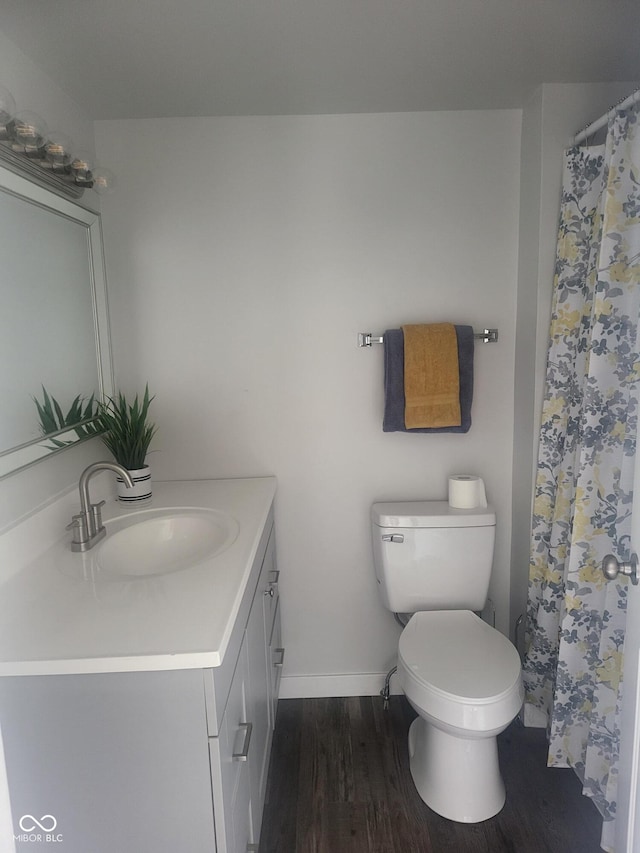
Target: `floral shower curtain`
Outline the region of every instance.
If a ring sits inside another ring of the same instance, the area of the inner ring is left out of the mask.
[[[550,742],[548,764],[573,767],[583,781],[584,794],[593,798],[603,817],[602,849],[613,850],[627,578],[607,582],[601,570],[602,559],[609,552],[624,560],[630,549],[630,529],[640,372],[638,324],[640,300],[640,123],[637,105],[611,118],[605,145],[566,151],[546,382],[534,503],[524,675],[527,701],[547,714]]]

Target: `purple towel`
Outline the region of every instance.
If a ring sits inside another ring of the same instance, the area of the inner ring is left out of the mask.
[[[384,391],[385,395],[383,425],[383,432],[401,431],[411,433],[467,433],[471,425],[471,409],[473,394],[474,335],[472,326],[459,326],[455,326],[458,348],[460,392],[461,426],[406,429],[404,419],[405,402],[404,385],[404,337],[401,329],[386,330],[384,334]]]

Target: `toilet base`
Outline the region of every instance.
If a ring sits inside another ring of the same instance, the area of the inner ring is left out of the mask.
[[[456,736],[437,728],[419,716],[410,726],[408,740],[411,774],[420,797],[433,811],[450,820],[465,823],[481,822],[495,816],[502,808],[505,801],[505,788],[499,769],[496,737],[465,738]]]

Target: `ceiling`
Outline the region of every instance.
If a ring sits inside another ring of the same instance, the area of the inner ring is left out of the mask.
[[[640,0],[0,0],[0,29],[95,119],[209,115],[254,115],[508,108],[521,106],[529,90],[543,82],[598,82],[640,80]]]

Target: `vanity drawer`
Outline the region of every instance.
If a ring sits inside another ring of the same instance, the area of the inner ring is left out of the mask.
[[[274,617],[277,609],[279,598],[279,573],[276,562],[275,537],[273,529],[271,535],[266,551],[261,576],[262,588],[265,601],[265,623],[266,637],[270,637],[272,629]]]
[[[252,727],[247,719],[248,663],[246,640],[242,645],[218,737],[209,738],[213,789],[214,793],[216,842],[218,853],[245,853],[250,840],[250,781],[248,755],[251,745]],[[218,814],[222,806],[222,815]]]
[[[279,602],[278,600],[274,616],[269,646],[270,674],[270,703],[271,725],[273,729],[275,723],[280,682],[282,674],[285,651],[282,642],[281,623]]]

